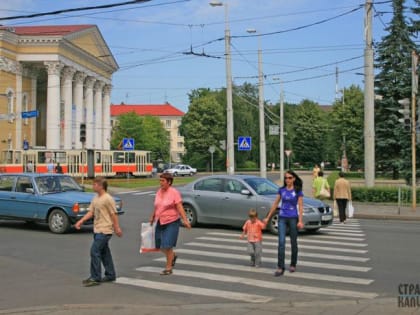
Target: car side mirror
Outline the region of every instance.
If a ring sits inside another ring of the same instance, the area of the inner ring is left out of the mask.
[[[251,195],[253,194],[247,189],[242,189],[241,192],[241,194],[250,196]]]

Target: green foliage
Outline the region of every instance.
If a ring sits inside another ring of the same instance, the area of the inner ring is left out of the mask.
[[[371,188],[361,187],[352,187],[352,199],[355,201],[365,202],[382,203],[398,203],[398,187],[377,187],[379,186]],[[411,190],[408,188],[402,188],[401,191],[402,200],[406,202],[411,202]],[[418,200],[420,196],[420,190],[416,190],[417,198]]]
[[[402,124],[397,120],[402,117],[398,110],[401,106],[397,101],[406,98],[410,98],[411,92],[411,52],[417,48],[414,43],[410,38],[410,34],[404,14],[404,0],[392,0],[393,12],[393,17],[389,25],[386,29],[388,33],[377,46],[376,67],[380,70],[375,78],[375,93],[382,96],[382,100],[375,102],[375,111],[376,155],[377,170],[391,173],[394,179],[400,178],[400,171],[409,168],[410,160],[410,137],[409,133],[404,132]]]
[[[134,112],[129,112],[118,117],[118,122],[112,131],[111,146],[112,149],[122,149],[122,144],[123,138],[133,138],[135,142],[135,150],[142,150],[151,151],[151,159],[154,160],[160,159],[164,160],[169,154],[169,134],[164,128],[159,118],[150,116],[139,116]]]

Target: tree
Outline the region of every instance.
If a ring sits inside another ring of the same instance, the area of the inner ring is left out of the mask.
[[[317,103],[308,100],[304,100],[296,107],[296,112],[292,119],[291,119],[294,130],[294,134],[292,140],[292,149],[295,161],[313,164],[318,164],[327,158],[323,155],[326,148],[326,138],[328,135],[328,125],[326,122],[325,115],[322,111]]]
[[[363,154],[364,150],[363,130],[364,126],[364,98],[363,91],[357,86],[353,85],[348,88],[343,90],[342,99],[336,101],[333,105],[333,110],[331,114],[331,126],[333,141],[340,144],[339,146],[335,145],[335,147],[339,153],[336,157],[340,158],[340,154],[343,150],[343,135],[345,139],[345,148],[348,161],[352,168],[363,168],[364,158]]]
[[[122,149],[122,144],[123,138],[133,138],[135,142],[135,149],[151,151],[151,160],[157,160],[159,159],[164,160],[169,154],[169,134],[164,128],[159,118],[150,116],[138,116],[135,112],[131,112],[119,116],[117,125],[112,129],[111,148],[114,149]]]
[[[182,160],[187,162],[197,168],[208,168],[210,161],[209,147],[213,145],[219,148],[219,141],[226,139],[225,133],[226,127],[222,105],[217,101],[215,92],[212,92],[207,89],[193,91],[190,95],[190,104],[189,109],[182,119],[182,123],[180,127],[180,133],[184,136],[186,153]],[[216,151],[215,155],[214,166],[219,165],[224,160],[220,151]]]
[[[380,69],[375,78],[375,93],[382,96],[382,100],[375,102],[376,163],[378,171],[391,172],[394,179],[398,178],[402,170],[409,168],[409,160],[410,136],[408,132],[404,131],[403,126],[397,121],[402,116],[397,112],[400,107],[398,100],[405,98],[410,98],[411,92],[411,53],[415,49],[415,45],[410,38],[410,33],[403,13],[404,9],[404,0],[392,0],[393,13],[393,17],[389,25],[386,29],[388,33],[377,46],[376,68]]]

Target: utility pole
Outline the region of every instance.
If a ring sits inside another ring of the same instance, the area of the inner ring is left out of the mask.
[[[283,181],[284,175],[284,98],[283,85],[281,80],[280,82],[280,86],[281,90],[280,95],[280,181]]]
[[[411,125],[412,159],[412,210],[415,211],[416,207],[416,123],[417,125],[416,118],[416,95],[418,92],[418,82],[417,71],[418,61],[419,55],[414,51],[412,51],[412,84],[411,107],[412,105],[411,112]]]
[[[373,187],[375,183],[375,142],[374,119],[374,85],[373,62],[372,24],[372,0],[366,0],[365,9],[365,41],[364,62],[365,66],[364,75],[365,88],[364,99],[364,152],[365,150],[364,159],[365,186],[369,187]]]

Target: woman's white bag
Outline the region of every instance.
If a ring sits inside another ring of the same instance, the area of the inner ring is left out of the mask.
[[[148,222],[144,223],[141,223],[141,240],[140,253],[152,252],[156,252],[160,250],[155,247],[155,235],[156,223],[152,223],[154,224],[152,225]]]
[[[354,216],[354,208],[352,204],[352,203],[351,199],[348,204],[348,217],[351,218]]]

